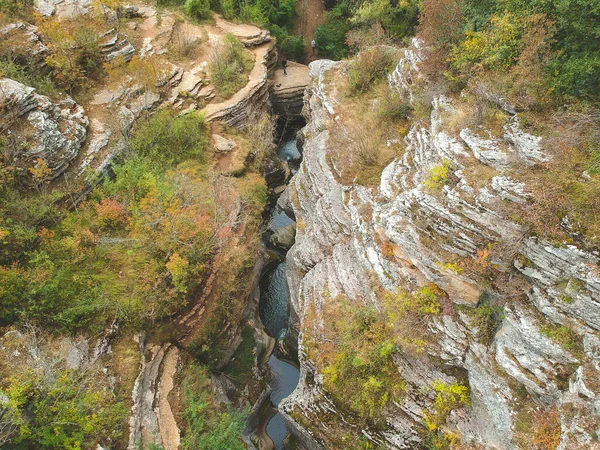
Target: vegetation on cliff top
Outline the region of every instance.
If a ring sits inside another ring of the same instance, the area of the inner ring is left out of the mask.
[[[445,294],[434,285],[424,287],[413,293],[401,291],[394,295],[386,294],[380,310],[367,306],[359,306],[342,297],[327,300],[320,314],[327,321],[322,329],[316,325],[316,312],[312,306],[303,322],[308,354],[323,374],[325,386],[337,402],[349,412],[360,422],[374,426],[384,425],[388,403],[402,400],[407,383],[401,378],[393,358],[399,352],[417,357],[431,344],[427,327],[432,317],[441,313],[439,297]]]
[[[209,65],[209,70],[212,82],[215,88],[220,95],[225,98],[230,97],[247,83],[248,79],[247,74],[251,70],[255,63],[252,57],[237,38],[230,33],[225,35],[222,45],[213,51]]]
[[[87,201],[70,213],[56,205],[39,210],[30,209],[40,200],[52,204],[58,199],[48,190],[46,177],[38,178],[38,195],[21,191],[16,180],[3,182],[2,223],[4,251],[0,270],[2,325],[25,320],[34,321],[68,332],[84,329],[99,331],[111,319],[128,322],[137,327],[147,321],[154,321],[181,308],[201,278],[211,253],[218,244],[218,235],[222,227],[213,204],[227,205],[214,197],[212,186],[217,183],[200,163],[207,144],[207,129],[202,117],[195,113],[176,118],[165,110],[138,124],[131,142],[131,156],[115,169],[115,178],[98,187]]]

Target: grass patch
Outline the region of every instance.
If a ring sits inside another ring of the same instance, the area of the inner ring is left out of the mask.
[[[570,324],[564,325],[556,325],[548,323],[540,327],[541,333],[560,345],[563,349],[567,351],[577,358],[582,359],[584,355],[582,339],[576,332]]]
[[[248,74],[254,65],[254,60],[251,54],[246,50],[239,40],[233,34],[229,33],[225,35],[223,42],[213,53],[209,65],[209,71],[212,83],[221,97],[228,98],[245,86],[248,81]]]
[[[181,443],[183,450],[207,449],[222,450],[245,450],[246,446],[241,439],[241,435],[244,428],[247,411],[223,411],[217,406],[213,391],[209,372],[206,368],[197,364],[191,364],[186,368],[183,379],[183,417],[185,425]]]

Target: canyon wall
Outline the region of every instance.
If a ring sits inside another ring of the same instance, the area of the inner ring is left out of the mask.
[[[526,404],[531,414],[552,410],[560,422],[558,449],[592,447],[598,430],[600,291],[597,253],[534,236],[515,218],[506,213],[506,205],[528,202],[528,186],[509,177],[511,170],[527,171],[552,157],[543,151],[542,138],[523,131],[516,111],[501,98],[492,98],[506,119],[499,130],[452,128],[461,109],[456,100],[440,95],[433,98],[430,115],[421,120],[412,119],[402,143],[403,152],[384,168],[376,189],[342,182],[333,154],[338,150],[333,135],[348,126],[349,116],[338,112],[344,95],[335,83],[348,69],[348,63],[321,60],[310,63],[311,84],[305,97],[304,113],[308,122],[303,131],[303,162],[280,203],[293,212],[298,224],[296,242],[287,255],[287,274],[300,337],[301,378],[297,390],[280,405],[280,410],[307,448],[339,448],[348,432],[393,449],[425,447],[423,439],[432,430],[459,437],[464,442],[502,449],[518,448],[521,436],[519,425]],[[323,332],[333,325],[326,305],[341,295],[355,305],[369,305],[379,310],[385,306],[381,293],[393,293],[400,289],[414,292],[429,284],[442,291],[447,304],[427,321],[426,333],[431,337],[423,354],[417,357],[399,346],[391,358],[404,382],[404,398],[385,405],[385,424],[374,426],[358,421],[324,387],[323,376],[307,349],[306,328]],[[388,78],[390,92],[397,92],[412,103],[422,55],[415,40]],[[428,414],[436,410],[436,385],[468,385],[469,400],[449,413],[439,431],[427,429]],[[483,338],[473,313],[488,302],[502,307],[490,340]],[[475,273],[450,264],[457,259],[488,265],[495,278],[484,285]],[[451,176],[438,193],[426,187],[433,171],[442,166],[451,167]],[[547,330],[568,330],[577,349]],[[479,176],[483,169],[494,176]]]

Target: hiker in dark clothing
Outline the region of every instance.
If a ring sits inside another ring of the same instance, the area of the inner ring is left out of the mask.
[[[284,57],[281,63],[283,68],[284,74],[286,77],[287,75],[287,61]]]

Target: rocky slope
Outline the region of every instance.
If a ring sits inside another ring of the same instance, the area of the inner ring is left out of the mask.
[[[76,157],[86,138],[88,121],[83,108],[75,103],[70,97],[66,96],[64,100],[54,103],[47,97],[37,94],[33,88],[7,78],[0,78],[0,110],[2,114],[0,118],[0,132],[6,133],[9,146],[13,151],[12,159],[17,167],[27,168],[35,164],[35,160],[44,160],[51,171],[51,179],[55,178],[65,171],[72,160]]]
[[[343,76],[348,63],[322,60],[310,64],[311,85],[305,103],[303,162],[284,197],[283,207],[294,212],[298,224],[296,242],[287,256],[288,280],[299,329],[326,330],[331,322],[325,305],[341,294],[355,304],[371,304],[378,309],[383,307],[381,292],[394,292],[399,288],[413,291],[432,283],[444,292],[443,310],[429,319],[425,329],[432,339],[423,357],[416,357],[400,348],[392,356],[406,387],[404,400],[386,404],[384,426],[359,425],[323,388],[323,377],[306,350],[306,337],[300,336],[301,380],[295,392],[279,406],[307,448],[337,448],[332,443],[344,433],[361,435],[392,449],[421,447],[425,435],[427,414],[436,409],[435,381],[448,385],[461,382],[468,385],[470,402],[450,411],[442,428],[444,435],[460,436],[463,442],[501,449],[519,448],[538,430],[520,424],[550,410],[559,416],[558,449],[593,447],[599,425],[598,414],[600,339],[600,279],[597,253],[531,236],[507,211],[527,201],[528,192],[526,184],[510,178],[515,169],[523,172],[552,157],[542,138],[523,131],[517,112],[502,99],[489,96],[502,112],[505,123],[496,130],[455,128],[462,106],[459,100],[437,95],[433,100],[429,117],[412,121],[402,144],[403,152],[383,169],[378,187],[370,189],[357,184],[343,184],[332,155],[335,151],[334,133],[347,125],[348,116],[340,113],[343,94],[334,81]],[[400,92],[408,102],[414,100],[421,56],[418,42],[413,42],[389,78],[389,90]],[[478,329],[472,311],[489,301],[503,308],[489,343]],[[442,166],[450,167],[448,179],[438,193],[427,187],[433,171]],[[462,270],[451,264],[456,261],[489,267],[494,279],[484,285],[476,270]],[[550,330],[568,330],[571,346]],[[309,311],[317,311],[307,324]]]

